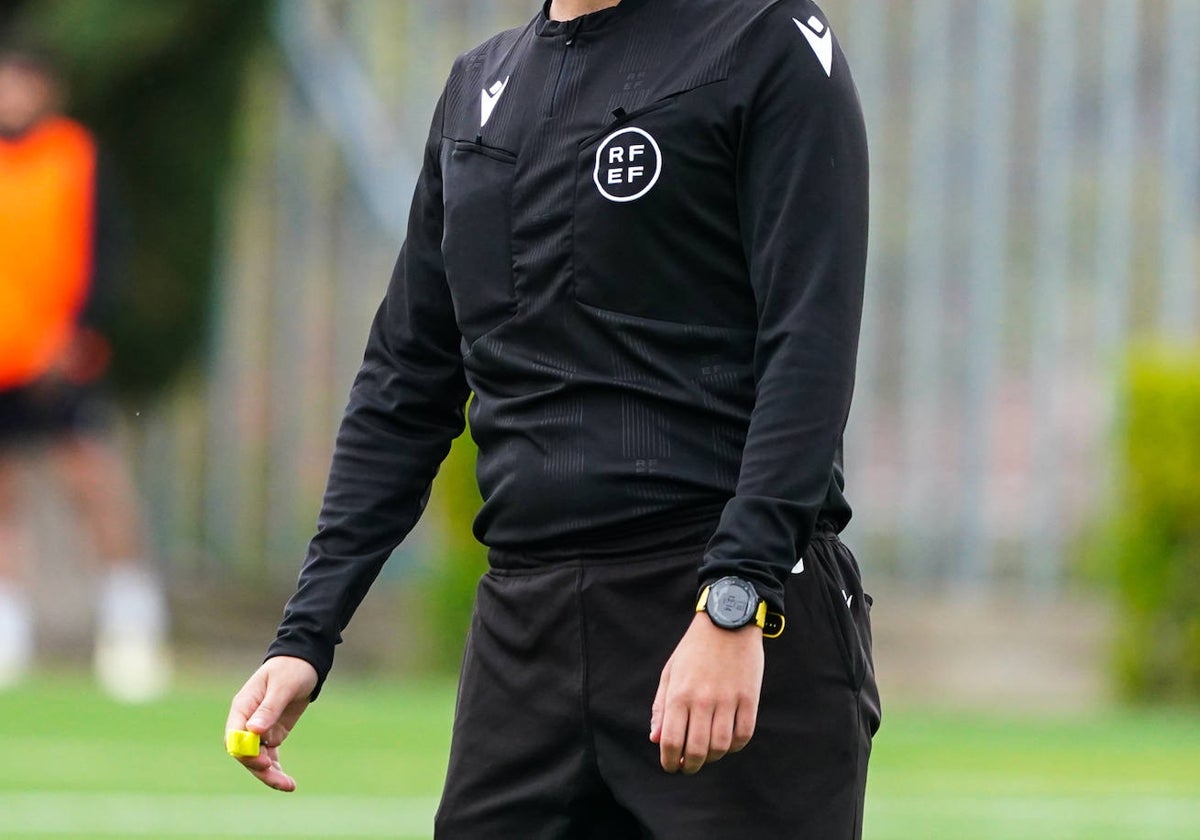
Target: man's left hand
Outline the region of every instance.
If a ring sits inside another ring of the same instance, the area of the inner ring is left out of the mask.
[[[764,658],[761,629],[752,624],[737,630],[718,629],[704,613],[698,613],[663,669],[652,709],[650,740],[660,746],[660,762],[668,773],[694,774],[704,766],[745,747],[754,733],[763,676]]]

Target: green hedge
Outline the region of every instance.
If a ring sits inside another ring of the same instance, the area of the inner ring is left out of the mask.
[[[430,505],[438,527],[439,536],[437,557],[433,559],[424,591],[430,643],[424,653],[425,664],[437,671],[455,672],[460,665],[479,579],[487,569],[486,549],[473,537],[472,522],[482,503],[475,474],[477,449],[468,431],[457,439],[439,472]]]
[[[1120,514],[1114,522],[1117,579],[1122,607],[1117,646],[1117,672],[1121,690],[1131,699],[1200,699],[1200,349],[1172,350],[1141,348],[1131,355],[1124,384],[1125,409],[1121,437]]]

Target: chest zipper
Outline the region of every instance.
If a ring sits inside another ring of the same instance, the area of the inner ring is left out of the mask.
[[[564,45],[557,77],[551,99],[549,103],[548,116],[555,116],[557,109],[557,105],[564,82],[568,72],[568,66],[574,42],[574,35],[566,39]]]

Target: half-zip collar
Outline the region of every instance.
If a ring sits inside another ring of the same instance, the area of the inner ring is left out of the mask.
[[[549,15],[551,0],[545,0],[541,13],[538,17],[535,29],[538,36],[551,38],[564,37],[568,40],[572,40],[581,32],[588,33],[609,27],[630,16],[650,0],[623,0],[615,6],[588,13],[568,21],[558,21],[550,19]]]

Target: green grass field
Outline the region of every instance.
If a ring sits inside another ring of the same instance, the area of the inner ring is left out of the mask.
[[[298,778],[300,791],[289,796],[263,788],[222,752],[221,737],[228,699],[241,675],[184,684],[166,701],[139,708],[122,707],[99,697],[83,677],[44,677],[21,691],[0,696],[0,838],[319,838],[428,838],[444,765],[454,687],[444,681],[405,686],[336,679],[285,747],[285,767]],[[871,840],[1077,840],[1186,840],[1200,837],[1200,715],[1125,713],[1080,719],[999,717],[890,712],[876,744],[869,794],[866,836]]]

